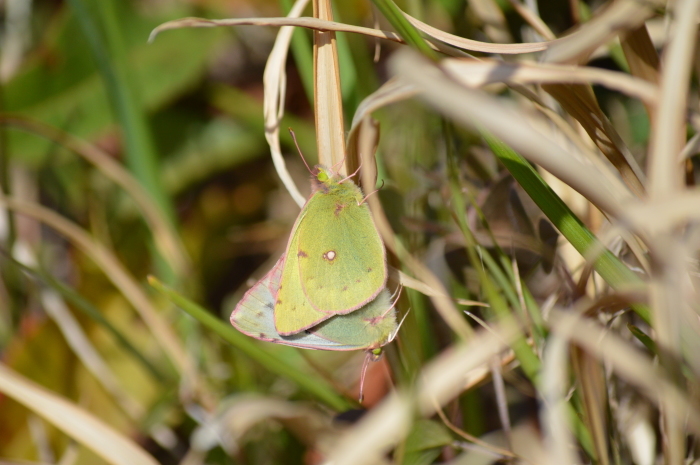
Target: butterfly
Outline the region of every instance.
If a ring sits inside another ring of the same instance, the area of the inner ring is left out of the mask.
[[[286,251],[271,270],[246,293],[231,314],[231,323],[241,332],[257,339],[303,348],[327,350],[341,350],[376,349],[391,341],[395,336],[398,328],[394,303],[386,287],[387,273],[385,249],[360,189],[348,178],[341,178],[322,166],[316,166],[312,182],[313,192],[302,209],[291,232]]]

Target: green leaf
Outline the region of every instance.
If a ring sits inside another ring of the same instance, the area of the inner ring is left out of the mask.
[[[414,423],[413,427],[405,441],[404,457],[402,463],[405,465],[427,465],[433,463],[436,458],[440,455],[443,447],[452,444],[453,439],[449,430],[441,423],[432,420],[420,419]]]
[[[453,440],[452,436],[447,427],[443,424],[432,420],[422,419],[415,422],[406,440],[405,452],[413,452],[435,448],[440,448],[452,444]]]
[[[382,14],[396,30],[399,35],[411,46],[426,56],[432,59],[436,59],[436,54],[422,37],[419,31],[404,17],[403,13],[392,0],[373,0],[373,2]]]

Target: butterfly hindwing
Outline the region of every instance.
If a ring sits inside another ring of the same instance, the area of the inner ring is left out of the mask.
[[[387,291],[382,292],[375,300],[353,313],[330,318],[320,325],[307,331],[302,331],[290,336],[282,336],[276,331],[273,313],[275,296],[278,292],[285,259],[284,255],[277,262],[270,272],[247,291],[232,313],[230,319],[233,326],[243,333],[257,339],[301,348],[339,351],[377,348],[387,343],[395,331],[396,325],[395,311],[391,306]]]
[[[391,340],[395,334],[398,327],[396,319],[396,312],[393,306],[388,290],[384,289],[374,300],[354,312],[344,315],[338,315],[323,322],[310,330],[314,334],[343,345],[352,345],[358,348],[373,349],[383,346]]]

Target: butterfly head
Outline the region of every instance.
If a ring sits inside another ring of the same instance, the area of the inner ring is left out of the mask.
[[[314,192],[321,190],[327,191],[328,190],[338,183],[338,177],[336,173],[334,173],[323,165],[316,165],[312,173],[312,184]]]
[[[326,183],[332,176],[328,169],[325,167],[321,165],[317,165],[315,168],[315,176],[318,181],[322,183]]]

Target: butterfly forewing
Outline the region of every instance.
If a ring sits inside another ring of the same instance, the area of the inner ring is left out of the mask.
[[[360,204],[363,197],[360,189],[349,180],[341,184],[336,183],[326,189],[316,192],[306,207],[306,213],[300,226],[297,252],[300,283],[311,306],[322,312],[332,314],[345,314],[371,302],[385,286],[387,276],[385,250],[366,203]]]
[[[279,333],[286,336],[298,333],[318,324],[332,315],[320,311],[311,306],[304,292],[299,276],[298,253],[296,253],[299,236],[297,228],[292,234],[289,244],[274,307],[274,325]]]

